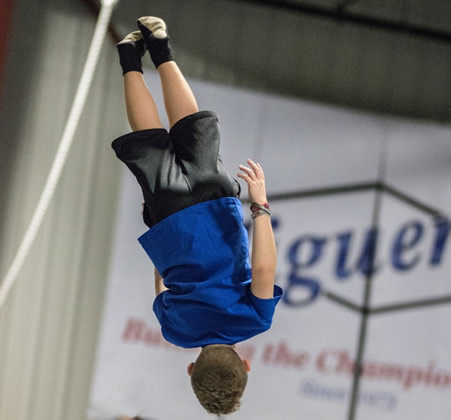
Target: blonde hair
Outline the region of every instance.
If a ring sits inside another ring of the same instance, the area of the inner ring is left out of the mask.
[[[211,414],[222,415],[231,413],[237,411],[240,407],[240,400],[247,383],[247,371],[242,360],[231,346],[218,346],[214,345],[204,347],[199,355],[193,368],[191,376],[191,384],[194,392],[201,405]]]

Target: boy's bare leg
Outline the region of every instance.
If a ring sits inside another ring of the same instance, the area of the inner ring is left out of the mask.
[[[152,96],[146,86],[142,73],[138,71],[129,71],[124,76],[124,84],[126,108],[129,123],[133,131],[164,127],[160,121],[156,105]]]
[[[160,77],[164,99],[165,106],[169,121],[170,127],[172,127],[176,122],[185,117],[198,111],[198,105],[191,89],[175,61],[168,61],[158,66],[158,70]]]
[[[165,106],[171,128],[178,121],[183,118],[198,111],[198,106],[192,91],[174,60],[169,43],[169,36],[167,30],[166,24],[161,18],[150,16],[138,18],[138,26],[156,69],[158,70],[162,86]]]
[[[131,127],[133,131],[157,128],[162,128],[155,103],[152,96],[148,90],[143,77],[142,60],[146,50],[146,46],[140,31],[136,31],[129,34],[120,42],[116,45],[119,55],[120,63],[123,71],[126,108],[128,119]]]

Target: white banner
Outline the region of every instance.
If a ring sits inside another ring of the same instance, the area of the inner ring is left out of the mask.
[[[233,176],[237,173],[238,164],[250,157],[261,163],[265,171],[278,250],[277,282],[286,292],[277,308],[271,330],[238,345],[239,353],[251,360],[252,368],[240,411],[232,415],[235,419],[396,420],[449,420],[451,411],[451,287],[450,224],[445,218],[451,214],[451,132],[449,128],[386,118],[197,82],[191,84],[201,108],[215,110],[219,116],[221,131],[221,154],[226,167]],[[124,414],[139,415],[158,420],[209,419],[192,392],[186,366],[196,359],[199,350],[183,350],[165,342],[152,309],[154,294],[153,266],[136,240],[146,229],[141,219],[141,192],[132,175],[124,168],[112,258],[110,284],[107,295],[89,411],[91,419],[112,419]],[[159,109],[164,110],[158,80],[153,72],[148,78],[148,84],[155,93]],[[361,362],[360,381],[353,379],[357,360]],[[245,224],[251,225],[248,212]]]

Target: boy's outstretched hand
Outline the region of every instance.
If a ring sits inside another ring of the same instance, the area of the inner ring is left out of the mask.
[[[277,257],[276,247],[270,219],[266,214],[261,216],[254,218],[253,227],[252,254],[251,262],[252,270],[252,275],[251,290],[254,296],[263,299],[269,299],[273,298],[274,292],[274,286]],[[248,159],[249,168],[240,164],[240,169],[243,173],[236,174],[241,178],[245,180],[248,185],[249,197],[251,201],[259,204],[263,204],[267,203],[266,191],[264,173],[260,164]]]
[[[243,173],[238,173],[237,176],[245,180],[248,185],[248,192],[250,200],[257,203],[262,204],[267,202],[266,192],[265,181],[264,173],[260,163],[255,163],[250,159],[247,160],[250,168],[243,165],[239,165],[239,167]]]

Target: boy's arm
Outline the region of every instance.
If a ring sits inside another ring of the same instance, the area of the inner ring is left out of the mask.
[[[254,295],[262,299],[269,299],[274,297],[274,284],[277,256],[275,241],[269,215],[264,214],[259,216],[254,219],[253,228],[253,240],[251,264],[252,266],[252,277],[251,290]]]
[[[274,297],[274,285],[277,257],[276,247],[271,223],[270,216],[266,214],[262,214],[254,219],[253,230],[253,246],[251,262],[252,268],[252,274],[251,291],[257,297],[263,299],[269,299]],[[249,159],[248,162],[251,168],[240,165],[240,169],[244,172],[237,175],[246,181],[248,185],[249,196],[252,202],[262,204],[267,202],[266,194],[264,173],[261,165],[255,163]]]
[[[156,296],[168,289],[164,285],[162,276],[160,274],[156,268],[154,269],[155,279],[155,292]]]

